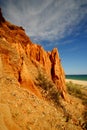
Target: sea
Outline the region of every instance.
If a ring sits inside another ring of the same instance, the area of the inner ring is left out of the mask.
[[[87,75],[66,75],[66,79],[70,79],[79,80],[87,81]]]

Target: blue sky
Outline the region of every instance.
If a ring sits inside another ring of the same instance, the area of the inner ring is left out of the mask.
[[[31,39],[34,42],[42,45],[47,51],[51,51],[54,47],[57,47],[59,52],[62,63],[64,69],[66,74],[87,74],[87,0],[0,0],[0,6],[2,9],[3,14],[6,19],[11,22],[19,26],[23,26],[23,27],[26,31],[27,34]]]

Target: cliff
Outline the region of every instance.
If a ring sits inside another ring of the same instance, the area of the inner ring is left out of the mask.
[[[28,36],[25,33],[24,29],[21,27],[16,26],[6,21],[2,15],[1,10],[0,11],[0,63],[2,74],[8,75],[8,76],[10,75],[17,80],[17,83],[24,87],[26,86],[29,89],[33,92],[38,95],[39,92],[37,88],[34,83],[34,79],[36,75],[38,68],[42,68],[44,71],[48,76],[55,84],[58,90],[65,99],[66,97],[66,90],[64,73],[59,56],[58,51],[55,47],[52,51],[53,52],[47,52],[39,45],[32,43],[32,42]]]
[[[62,67],[61,62],[57,48],[55,48],[50,52],[45,51],[42,46],[39,45],[32,42],[28,36],[26,35],[25,30],[21,27],[16,26],[5,20],[0,9],[0,130],[63,130],[61,129],[68,130],[82,130],[81,127],[82,116],[84,108],[82,104],[81,103],[82,101],[78,99],[70,97],[70,95],[67,96],[64,71]],[[72,104],[70,104],[70,102],[66,102],[66,100],[68,101],[68,96],[71,101],[72,98]]]

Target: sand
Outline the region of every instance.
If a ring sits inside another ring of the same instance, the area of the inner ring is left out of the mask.
[[[87,81],[77,80],[70,79],[66,79],[66,82],[70,82],[71,80],[71,82],[76,84],[83,85],[85,87],[87,87]]]

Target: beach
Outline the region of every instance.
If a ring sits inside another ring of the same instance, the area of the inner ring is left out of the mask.
[[[79,80],[67,79],[66,78],[66,82],[70,82],[71,81],[73,83],[81,85],[85,87],[87,87],[87,81]]]

